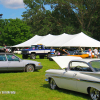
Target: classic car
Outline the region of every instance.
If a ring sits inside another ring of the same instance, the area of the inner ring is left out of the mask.
[[[40,62],[29,60],[23,60],[18,57],[12,53],[0,53],[0,72],[3,71],[1,72],[6,71],[20,71],[33,72],[33,71],[41,69],[43,67]]]
[[[69,55],[72,56],[74,56],[84,58],[89,58],[89,53],[85,52],[86,51],[81,52],[81,50],[74,50],[74,51],[73,55]],[[94,58],[94,54],[92,52],[92,58]]]
[[[57,88],[57,87],[79,92],[87,94],[89,94],[90,98],[93,100],[100,100],[100,59],[92,58],[90,58],[84,59],[80,57],[68,56],[55,56],[57,57],[52,57],[52,59],[62,68],[60,69],[52,69],[46,70],[46,74],[45,75],[46,79],[45,80],[49,82],[50,88],[53,90]]]
[[[22,52],[22,50],[17,50],[16,52],[16,50],[12,53],[17,54],[21,54]]]
[[[52,57],[57,56],[65,56],[70,54],[65,50],[63,49],[57,49],[59,48],[55,49],[55,54],[54,55],[50,54],[49,53],[48,59],[51,61],[53,61]]]
[[[72,56],[84,58],[89,58],[89,53],[85,52],[86,51],[81,52],[81,50],[73,50],[75,51],[71,51],[65,52],[67,53],[60,56],[66,56],[64,55],[68,56]],[[54,55],[50,55],[49,58],[50,61],[53,61],[52,57],[56,56],[56,54]],[[94,53],[92,53],[92,58],[94,58]],[[57,56],[58,56],[58,55],[57,54]]]

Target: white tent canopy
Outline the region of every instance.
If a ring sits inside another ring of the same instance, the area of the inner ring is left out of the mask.
[[[24,42],[14,46],[12,47],[29,47],[36,42],[43,38],[43,36],[41,36],[35,35],[35,36],[28,40]]]
[[[48,47],[52,47],[50,46],[55,47],[100,47],[100,42],[86,35],[82,32],[74,35],[64,34],[66,33],[64,33],[60,35],[53,35],[49,34],[45,36],[40,36],[36,35],[30,39],[20,44],[13,46],[14,47],[30,47],[32,45],[42,44]]]
[[[63,44],[66,43],[74,37],[74,35],[71,35],[63,33],[63,34],[58,36],[57,38],[53,40],[48,44],[46,43],[45,45],[48,47],[52,47],[50,46],[57,47],[62,47]]]
[[[40,44],[42,44],[46,46],[53,41],[61,35],[53,35],[49,34],[47,35],[43,38],[35,43],[35,45]]]
[[[73,39],[71,39],[67,42],[62,45],[63,46],[77,47],[100,47],[100,42],[86,35],[82,32],[81,33],[74,35],[75,36],[71,38]]]

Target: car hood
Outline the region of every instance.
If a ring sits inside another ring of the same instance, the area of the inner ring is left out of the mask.
[[[75,60],[82,59],[81,57],[67,56],[53,56],[55,57],[51,57],[60,67],[62,69],[67,68],[69,63],[71,60]]]

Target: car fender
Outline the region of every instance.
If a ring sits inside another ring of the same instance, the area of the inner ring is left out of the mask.
[[[33,63],[27,63],[26,62],[25,67],[28,65],[33,65],[34,68],[37,66]]]
[[[91,88],[91,87],[96,89],[100,91],[100,86],[96,86],[90,85],[87,87],[87,89],[88,93],[90,91],[88,89]]]

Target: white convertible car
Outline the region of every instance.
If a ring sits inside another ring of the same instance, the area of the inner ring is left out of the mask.
[[[50,88],[54,90],[54,89],[58,88],[57,87],[71,90],[84,93],[89,94],[90,98],[93,100],[100,100],[100,59],[83,59],[79,57],[63,56],[58,56],[56,57],[52,57],[52,59],[63,69],[51,69],[47,70],[45,75],[46,77],[46,79],[45,80],[49,82],[50,86]]]

